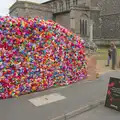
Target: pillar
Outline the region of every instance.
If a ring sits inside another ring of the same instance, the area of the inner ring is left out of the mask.
[[[90,24],[90,41],[93,41],[93,21],[91,19]]]

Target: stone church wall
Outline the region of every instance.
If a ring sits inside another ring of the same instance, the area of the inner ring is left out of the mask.
[[[51,10],[48,6],[43,5],[29,2],[21,1],[19,1],[15,3],[10,9],[10,15],[13,16],[21,16],[26,17],[27,16],[31,17],[42,16],[45,18],[50,19],[52,19],[53,15],[52,11]]]
[[[120,39],[120,14],[116,14],[112,15],[108,15],[100,17],[102,18],[102,31],[101,29],[102,33],[103,38],[108,39],[108,38],[113,39]]]
[[[118,45],[120,45],[120,0],[105,0],[105,1],[103,0],[101,3],[101,7],[100,5],[101,9],[100,15],[101,23],[101,40],[100,38],[99,43],[103,45],[109,45],[111,41],[113,41]],[[96,40],[97,41],[98,43],[98,40]]]
[[[94,11],[90,12],[90,17],[93,22],[93,35],[94,37],[92,38],[97,39],[101,38],[101,26],[99,18],[100,16],[100,11],[95,10],[97,11],[92,10]]]
[[[59,13],[60,14],[55,14],[55,15],[56,19],[55,17],[57,23],[58,23],[67,28],[70,29],[70,13],[68,12],[66,12],[61,14]]]

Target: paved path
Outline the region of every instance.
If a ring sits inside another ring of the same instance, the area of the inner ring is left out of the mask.
[[[99,106],[96,108],[88,112],[82,114],[68,120],[120,120],[120,112],[114,110],[104,107],[104,105],[100,105],[102,106]]]
[[[21,96],[18,98],[4,100],[0,100],[0,120],[51,120],[51,119],[66,113],[70,112],[86,105],[90,102],[93,102],[102,98],[106,95],[107,86],[109,79],[110,76],[120,77],[119,71],[118,73],[117,71],[115,72],[106,73],[103,77],[102,75],[98,80],[94,81],[88,81],[84,80],[75,84],[65,87],[58,88],[46,90],[46,91],[34,93],[32,94]],[[29,102],[29,99],[36,97],[41,96],[52,94],[52,93],[56,93],[61,95],[65,97],[67,99],[65,99],[55,102],[45,105],[37,107],[32,104],[33,103]]]
[[[98,73],[103,74],[109,71],[109,72],[114,70],[111,69],[112,64],[111,66],[111,63],[109,67],[106,67],[106,63],[107,65],[106,60],[97,60],[97,63],[96,68]],[[116,69],[116,70],[120,70],[117,66]]]

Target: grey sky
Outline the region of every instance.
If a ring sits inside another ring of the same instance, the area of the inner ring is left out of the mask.
[[[1,0],[0,5],[0,16],[3,16],[8,15],[9,11],[9,7],[17,0]],[[45,1],[49,1],[47,0],[18,0],[21,1],[30,1],[40,3]]]

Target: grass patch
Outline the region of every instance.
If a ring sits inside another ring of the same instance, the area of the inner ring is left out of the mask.
[[[97,52],[96,56],[97,60],[107,60],[108,54],[108,49],[106,48],[100,48],[102,49],[98,49]],[[120,48],[117,48],[117,56],[120,56]]]

